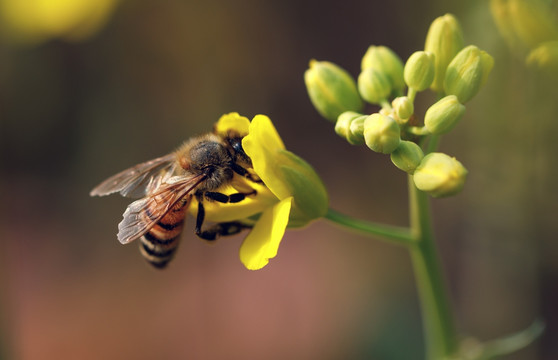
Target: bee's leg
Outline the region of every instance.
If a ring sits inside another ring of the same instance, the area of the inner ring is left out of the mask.
[[[260,178],[256,176],[256,177],[250,173],[243,167],[235,163],[231,163],[231,168],[238,174],[249,179],[250,180],[257,183],[261,183],[263,182]]]
[[[215,224],[197,234],[201,238],[205,240],[211,241],[221,236],[229,236],[234,235],[240,232],[245,229],[251,228],[251,226],[248,226],[239,222],[224,222]]]
[[[202,201],[201,196],[197,195],[198,205],[198,210],[196,220],[195,230],[195,234],[199,236],[202,232],[201,228],[203,224],[205,217],[205,210]]]
[[[198,211],[196,220],[195,233],[200,238],[211,241],[215,239],[220,236],[228,236],[236,234],[243,230],[243,229],[250,228],[250,226],[235,221],[231,222],[225,222],[216,224],[209,227],[208,229],[202,230],[202,227],[205,216],[205,210],[202,201],[198,201]],[[225,196],[227,195],[221,194]]]

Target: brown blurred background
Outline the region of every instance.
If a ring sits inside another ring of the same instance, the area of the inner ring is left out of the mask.
[[[286,234],[278,255],[263,271],[245,271],[237,255],[242,236],[207,245],[187,230],[176,258],[165,271],[155,271],[142,259],[135,244],[122,247],[116,239],[117,225],[129,200],[114,196],[101,199],[88,197],[89,190],[106,177],[129,166],[167,153],[188,137],[208,131],[221,114],[235,110],[249,117],[262,112],[272,118],[288,148],[312,163],[330,190],[331,206],[350,215],[396,225],[407,225],[406,177],[386,158],[361,147],[352,147],[335,135],[332,124],[320,118],[309,102],[302,78],[310,58],[333,61],[358,76],[360,59],[370,44],[391,46],[403,59],[422,47],[430,21],[450,11],[461,21],[467,44],[475,44],[493,54],[496,66],[486,86],[467,106],[466,116],[453,132],[444,138],[440,149],[456,157],[471,171],[464,191],[454,198],[433,201],[437,238],[460,332],[486,340],[521,330],[539,317],[548,324],[541,340],[506,359],[558,359],[558,271],[556,167],[558,116],[555,87],[531,76],[521,60],[512,56],[497,32],[486,1],[255,1],[167,1],[129,0],[116,4],[97,33],[78,42],[55,37],[23,39],[5,30],[0,37],[0,157],[1,161],[0,274],[0,359],[423,359],[423,341],[419,307],[409,258],[403,249],[345,231],[323,221]],[[431,99],[419,96],[421,112]]]

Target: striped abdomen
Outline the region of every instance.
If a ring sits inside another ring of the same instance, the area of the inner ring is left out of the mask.
[[[177,249],[184,224],[187,208],[186,201],[180,201],[164,216],[144,235],[140,239],[140,252],[148,262],[157,268],[164,268],[173,257]],[[147,216],[152,215],[147,212]]]

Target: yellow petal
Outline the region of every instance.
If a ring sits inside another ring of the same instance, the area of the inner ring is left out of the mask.
[[[285,231],[288,221],[293,197],[288,197],[263,212],[260,218],[241,246],[240,251],[240,259],[247,269],[252,270],[257,270],[262,268],[268,263],[270,259],[276,256],[278,248]]]
[[[273,124],[267,116],[263,115],[256,115],[250,124],[250,132],[260,136],[259,140],[260,140],[263,145],[269,149],[274,151],[279,150],[285,149],[284,144]]]
[[[269,118],[263,115],[256,115],[250,124],[249,134],[243,138],[242,145],[245,152],[252,160],[254,170],[272,192],[280,199],[284,199],[292,195],[288,185],[284,180],[277,162],[279,152],[283,151],[285,147],[275,128]]]
[[[221,135],[226,136],[229,131],[232,130],[236,132],[241,136],[244,136],[248,134],[250,123],[249,119],[234,112],[232,112],[221,116],[217,123],[215,125],[215,132]]]

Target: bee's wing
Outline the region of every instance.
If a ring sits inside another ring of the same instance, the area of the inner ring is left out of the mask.
[[[164,183],[159,186],[154,193],[149,195],[130,204],[125,211],[123,215],[123,219],[118,226],[119,231],[117,236],[119,241],[123,244],[128,243],[142,236],[154,226],[171,209],[182,199],[186,196],[191,196],[190,192],[206,177],[201,175],[199,176],[175,176],[168,179],[168,183]]]
[[[135,198],[142,197],[149,193],[149,189],[154,189],[165,175],[172,175],[176,166],[175,155],[172,153],[165,156],[154,159],[137,165],[121,172],[107,179],[97,186],[90,192],[90,196],[102,196],[118,192],[123,196]]]

